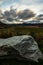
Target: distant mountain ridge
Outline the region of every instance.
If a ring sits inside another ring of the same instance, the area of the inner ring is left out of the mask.
[[[5,20],[1,23],[8,24],[14,24],[16,20],[16,24],[20,23],[18,24],[25,23],[30,23],[28,22],[32,23],[33,21],[33,23],[38,22],[36,23],[40,22],[41,23],[42,22],[43,24],[43,14],[40,14],[35,17],[36,14],[32,12],[32,11],[28,9],[23,9],[25,10],[19,11],[17,14],[16,9],[12,9],[9,11],[5,11],[3,15],[1,12],[0,17],[1,21],[3,19]],[[32,21],[31,19],[32,17]],[[7,22],[4,22],[5,21]]]

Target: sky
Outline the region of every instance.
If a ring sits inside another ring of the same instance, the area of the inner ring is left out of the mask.
[[[43,13],[43,0],[0,0],[0,7],[3,11],[4,10],[8,9],[9,11],[10,6],[13,6],[13,8],[18,8],[18,10],[26,9],[27,8],[33,11],[38,14],[41,13]]]

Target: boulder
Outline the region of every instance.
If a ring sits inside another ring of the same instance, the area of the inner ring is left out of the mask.
[[[30,61],[28,60],[38,62],[38,59],[42,57],[42,54],[38,47],[38,44],[37,43],[32,36],[27,35],[23,35],[21,36],[16,36],[5,39],[0,39],[0,59],[4,59],[7,58],[5,59],[13,58],[17,58],[19,60],[25,60]]]

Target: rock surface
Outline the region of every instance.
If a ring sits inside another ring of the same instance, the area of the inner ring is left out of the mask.
[[[38,59],[42,57],[42,54],[38,47],[37,43],[32,36],[25,35],[21,36],[15,36],[10,38],[4,39],[0,39],[0,59],[6,58],[5,57],[9,58],[13,57],[11,58],[16,58],[20,60],[24,60],[24,59],[28,60],[32,60],[38,62]]]

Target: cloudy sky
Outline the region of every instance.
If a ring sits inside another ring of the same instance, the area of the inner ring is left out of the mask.
[[[17,6],[18,10],[19,10],[27,8],[33,11],[38,14],[41,13],[43,13],[43,0],[0,0],[0,8],[4,10],[7,9],[9,9],[10,6],[13,6],[15,9]]]

